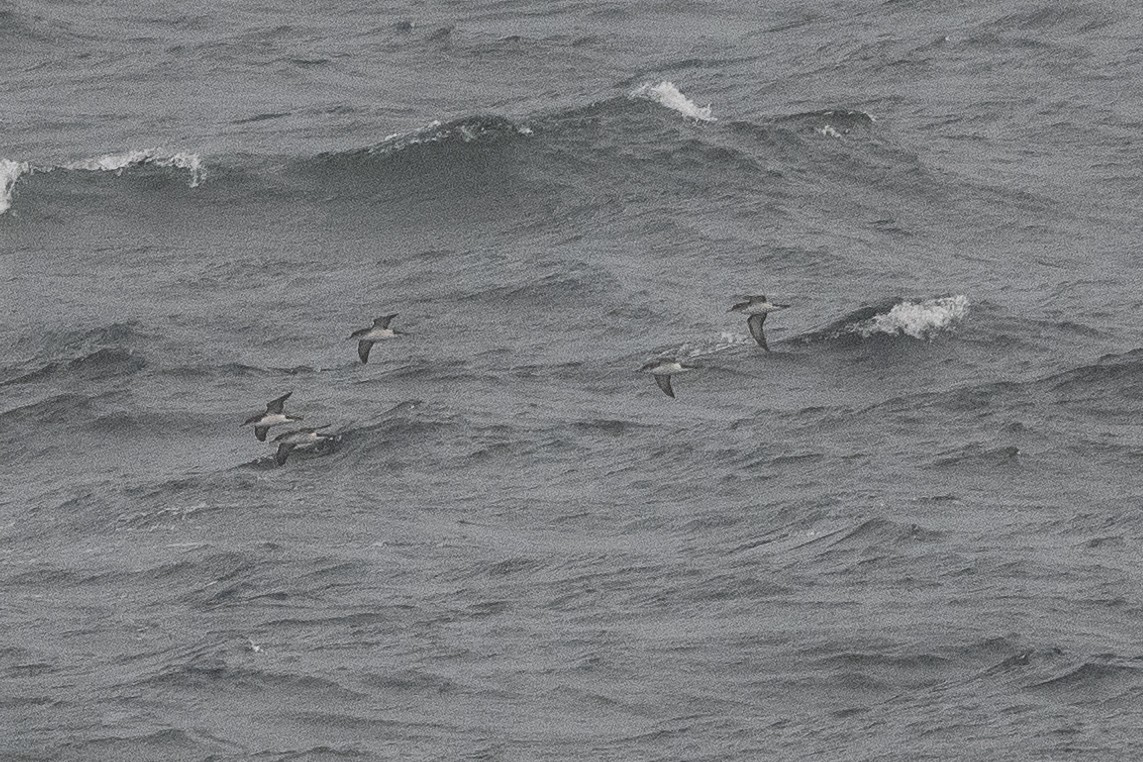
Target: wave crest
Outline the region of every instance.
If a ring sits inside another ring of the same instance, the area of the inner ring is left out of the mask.
[[[197,187],[206,177],[206,169],[199,155],[188,152],[165,152],[158,149],[140,149],[81,160],[58,167],[66,170],[109,171],[120,173],[125,169],[147,165],[185,169],[191,174],[190,187]]]
[[[914,302],[905,301],[895,305],[887,314],[879,314],[852,327],[852,332],[860,334],[866,338],[878,333],[893,335],[904,335],[920,339],[929,338],[933,334],[948,328],[961,320],[968,314],[969,301],[965,295],[957,295]]]
[[[168,152],[157,149],[134,149],[116,154],[109,154],[58,165],[38,165],[6,159],[0,159],[0,216],[11,207],[13,194],[17,180],[26,175],[45,174],[60,171],[93,171],[121,173],[126,170],[150,165],[165,168],[186,169],[190,174],[189,187],[195,188],[206,179],[206,169],[200,155],[189,152]]]
[[[504,117],[493,115],[473,115],[445,122],[434,121],[423,128],[409,132],[392,134],[384,138],[381,142],[362,151],[347,152],[352,155],[363,153],[376,156],[385,156],[418,145],[436,143],[470,143],[480,141],[484,142],[520,136],[531,136],[532,129]]]
[[[676,111],[691,119],[706,122],[714,122],[711,105],[700,107],[684,95],[673,82],[663,81],[657,83],[644,83],[629,94],[629,98],[649,100]]]
[[[792,340],[804,344],[848,338],[867,339],[879,334],[891,336],[906,336],[917,339],[931,339],[935,334],[953,327],[967,315],[969,308],[969,301],[966,295],[952,295],[919,300],[907,300],[895,299],[858,309],[820,329],[799,336]]]
[[[23,173],[29,171],[29,165],[25,162],[19,162],[7,159],[0,159],[0,214],[6,212],[11,205],[13,192],[16,182]]]

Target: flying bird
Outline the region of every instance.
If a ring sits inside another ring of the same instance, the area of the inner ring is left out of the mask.
[[[269,428],[293,422],[302,420],[302,416],[292,416],[285,413],[284,408],[285,401],[291,396],[292,392],[287,393],[267,403],[265,412],[252,416],[245,421],[242,426],[253,424],[256,437],[260,441],[265,441]]]
[[[389,327],[392,320],[397,317],[397,313],[375,318],[371,327],[354,331],[348,339],[358,341],[358,355],[363,364],[367,363],[371,349],[374,343],[381,340],[393,338],[404,333]]]
[[[749,295],[744,297],[746,301],[733,305],[727,312],[738,312],[748,315],[747,325],[752,336],[760,347],[764,350],[769,351],[763,328],[764,323],[768,314],[788,308],[790,304],[774,304],[769,301],[766,295]]]
[[[671,383],[671,376],[693,369],[695,366],[685,364],[675,359],[667,357],[653,360],[646,363],[641,367],[640,371],[652,374],[658,386],[668,397],[675,398]]]
[[[275,455],[275,461],[279,466],[285,463],[291,451],[298,447],[315,447],[324,441],[335,439],[337,435],[322,433],[322,429],[328,428],[331,424],[315,428],[300,429],[277,435],[274,440],[278,445]]]

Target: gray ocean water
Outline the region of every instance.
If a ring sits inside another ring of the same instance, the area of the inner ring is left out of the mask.
[[[21,1],[0,8],[0,752],[2,760],[1128,760],[1143,757],[1143,435],[1143,347],[1139,207],[1143,194],[1143,9],[1112,2],[702,2],[234,3]],[[296,451],[282,467],[242,421],[288,391],[288,411],[338,435],[321,451]],[[771,354],[757,348],[731,303],[754,292],[794,305],[766,322]],[[389,312],[406,335],[378,344],[364,366],[348,333]],[[637,368],[662,352],[701,366],[675,378],[672,400]]]

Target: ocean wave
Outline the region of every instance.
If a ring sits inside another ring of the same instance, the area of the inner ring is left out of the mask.
[[[858,309],[820,329],[800,335],[790,340],[802,343],[811,343],[849,338],[867,339],[878,335],[905,336],[916,339],[931,339],[937,334],[955,327],[968,314],[969,301],[965,294],[918,300],[903,300],[895,299]]]
[[[133,149],[121,153],[104,155],[61,164],[49,165],[40,165],[0,158],[0,215],[4,214],[12,205],[14,190],[18,180],[32,175],[71,171],[94,172],[112,172],[119,176],[127,170],[149,166],[186,170],[190,174],[189,187],[196,188],[206,179],[207,171],[202,158],[197,154],[189,152],[168,152],[157,149]]]
[[[286,183],[298,182],[311,193],[315,191],[330,199],[356,198],[362,196],[385,198],[388,208],[409,211],[427,203],[434,207],[467,208],[475,202],[494,204],[519,197],[527,163],[513,160],[518,152],[513,146],[517,141],[528,140],[532,133],[531,128],[504,117],[492,115],[472,115],[446,122],[434,122],[418,130],[389,135],[373,145],[294,159],[286,161]]]
[[[83,330],[57,330],[21,337],[16,344],[19,354],[27,355],[24,359],[7,366],[0,366],[0,386],[30,383],[72,374],[88,379],[130,374],[142,369],[147,363],[137,349],[153,339],[136,321],[109,324]]]
[[[191,189],[212,181],[204,202],[225,204],[293,194],[332,201],[364,195],[386,197],[403,210],[431,199],[434,204],[461,206],[475,199],[517,207],[521,199],[599,198],[599,186],[611,183],[622,189],[639,182],[659,190],[666,182],[702,195],[729,182],[739,185],[734,192],[746,192],[765,182],[768,196],[782,192],[773,181],[789,163],[801,167],[809,155],[805,128],[830,129],[842,134],[874,121],[867,113],[837,109],[780,117],[762,124],[735,122],[696,131],[692,123],[716,123],[711,106],[697,105],[671,81],[651,81],[604,99],[516,119],[485,112],[430,122],[415,130],[389,133],[374,143],[312,155],[266,156],[239,154],[212,157],[210,168],[198,153],[139,147],[50,165],[0,159],[0,214],[13,204],[13,189],[39,188],[28,176],[81,172],[126,174],[163,171],[187,177]],[[47,195],[76,190],[65,178],[42,188]],[[119,187],[100,187],[96,193],[120,193]],[[91,189],[84,186],[79,197],[86,198]],[[648,101],[663,108],[647,108]]]
[[[867,130],[876,122],[876,118],[864,111],[845,109],[824,109],[815,111],[797,113],[775,119],[776,124],[814,131],[826,136],[837,137],[859,130]]]
[[[19,162],[7,159],[0,159],[0,216],[11,207],[13,193],[16,183],[21,175],[29,171],[30,167],[27,162]]]
[[[669,356],[683,361],[694,360],[720,353],[735,347],[742,346],[755,345],[754,339],[747,334],[740,334],[728,331],[723,331],[716,337],[685,342],[672,348],[665,348],[657,354],[664,357]]]
[[[810,130],[840,135],[873,124],[873,117],[861,111],[831,109],[752,122],[732,121],[716,125],[711,106],[698,106],[671,81],[651,81],[604,99],[516,119],[496,114],[477,113],[429,123],[415,130],[390,133],[375,142],[317,154],[266,156],[243,153],[211,157],[209,190],[195,197],[205,204],[230,205],[291,196],[334,202],[364,197],[383,198],[392,214],[405,214],[429,202],[436,217],[441,206],[463,210],[480,201],[483,215],[498,214],[500,208],[539,208],[545,217],[561,202],[596,204],[604,194],[599,191],[629,194],[632,183],[661,192],[667,185],[706,198],[711,192],[745,194],[763,189],[767,198],[780,199],[787,192],[781,179],[788,170],[837,174],[838,166],[818,163]],[[0,161],[0,212],[11,206],[14,187],[64,195],[62,206],[97,195],[123,193],[121,186],[68,181],[69,172],[169,174],[187,178],[191,189],[207,183],[207,163],[195,152],[137,148],[47,166],[8,160]],[[65,178],[36,185],[28,175],[62,174]],[[860,159],[847,172],[862,173],[867,169]],[[168,197],[175,206],[185,200],[178,194]],[[154,188],[166,197],[174,188]]]
[[[143,369],[146,365],[145,359],[131,351],[119,348],[104,347],[67,362],[53,362],[31,371],[0,381],[0,386],[7,386],[38,382],[62,375],[73,375],[89,381],[131,374]]]
[[[888,313],[876,315],[867,320],[851,325],[851,331],[867,338],[875,334],[904,335],[914,338],[925,339],[940,331],[947,329],[963,319],[967,315],[969,303],[965,294],[913,302],[904,302],[894,305]]]
[[[477,290],[457,297],[465,301],[469,300],[504,305],[516,303],[527,304],[545,304],[551,309],[565,304],[574,307],[582,305],[584,300],[592,296],[615,292],[620,287],[616,278],[606,267],[581,264],[563,267],[558,271],[522,283],[515,279],[503,284]]]
[[[19,423],[52,424],[71,422],[91,412],[95,398],[76,393],[62,393],[36,402],[23,405],[0,412],[0,421],[3,421],[6,427]]]
[[[330,159],[359,157],[363,155],[372,156],[385,156],[418,146],[429,144],[466,144],[478,142],[486,143],[523,136],[530,136],[534,133],[530,127],[515,122],[505,117],[495,115],[479,114],[459,118],[446,122],[434,121],[422,128],[407,132],[390,134],[378,143],[366,148],[334,153],[322,154],[320,158]]]
[[[973,442],[966,445],[939,453],[933,465],[938,468],[946,468],[958,466],[969,466],[975,469],[1014,465],[1019,464],[1020,449],[1013,445],[990,447],[980,442]]]
[[[1029,686],[1030,691],[1056,693],[1064,697],[1072,697],[1080,693],[1089,696],[1097,696],[1105,700],[1121,696],[1136,695],[1143,682],[1143,670],[1133,664],[1122,664],[1110,660],[1121,658],[1111,654],[1105,654],[1084,661],[1077,666],[1073,664],[1065,664],[1062,673],[1035,683]]]
[[[1046,387],[1056,400],[1064,401],[1082,401],[1088,404],[1106,405],[1117,414],[1121,414],[1125,400],[1136,400],[1143,392],[1143,349],[1135,349],[1122,354],[1107,355],[1100,357],[1096,363],[1082,366],[1051,375],[1041,382],[1033,382]]]
[[[649,100],[676,111],[687,117],[697,121],[712,122],[716,121],[712,114],[712,109],[711,105],[700,107],[684,95],[673,82],[665,81],[655,83],[644,83],[630,93],[629,98]]]
[[[368,419],[337,424],[323,430],[332,437],[315,443],[299,445],[290,455],[289,462],[294,463],[310,458],[323,458],[340,454],[342,459],[351,453],[355,460],[368,460],[376,457],[378,453],[404,448],[419,440],[427,438],[432,439],[446,423],[441,421],[422,418],[417,412],[425,404],[420,400],[413,399],[403,401]],[[241,469],[270,470],[281,467],[276,464],[272,451],[264,455],[236,467]]]
[[[116,322],[87,329],[46,331],[42,334],[23,337],[18,341],[18,346],[31,349],[42,356],[53,357],[90,353],[94,348],[109,347],[129,347],[135,344],[149,341],[154,338],[136,321],[130,320],[123,322]]]
[[[1094,364],[1087,364],[1039,377],[1020,380],[993,380],[968,384],[940,392],[919,392],[891,398],[861,411],[882,417],[886,413],[912,413],[920,409],[935,407],[958,414],[969,412],[980,414],[990,410],[1031,410],[1046,406],[1057,412],[1062,409],[1082,409],[1085,415],[1105,417],[1109,420],[1121,421],[1125,411],[1135,410],[1143,394],[1143,349],[1135,349],[1123,354],[1105,355]],[[998,445],[995,441],[970,443],[959,448],[940,452],[934,466],[945,466],[974,461],[995,464],[1018,462],[1020,451],[1017,446],[1023,437],[1037,438],[1039,430],[1032,419],[1011,421],[1005,431],[1014,437],[1012,445]]]
[[[201,158],[198,154],[187,152],[166,152],[159,149],[130,150],[116,154],[109,154],[65,164],[55,169],[94,171],[108,171],[120,174],[126,169],[148,165],[186,169],[190,174],[189,186],[195,188],[206,179],[206,169]]]
[[[106,347],[70,361],[66,366],[67,372],[76,374],[85,379],[92,380],[134,373],[142,369],[146,364],[144,358],[127,349]]]
[[[1061,32],[1088,33],[1105,27],[1114,23],[1117,17],[1113,11],[1089,4],[1059,5],[1052,3],[1042,7],[1019,11],[998,18],[987,23],[985,27],[1003,33],[1015,31]]]

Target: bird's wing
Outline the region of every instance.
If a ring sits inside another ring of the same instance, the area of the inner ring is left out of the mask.
[[[283,413],[285,401],[291,396],[292,392],[288,392],[280,397],[268,402],[266,408],[267,413],[279,414]]]
[[[399,314],[396,313],[385,316],[375,318],[374,323],[374,327],[383,329],[388,328],[390,323]]]
[[[766,313],[749,316],[747,323],[751,334],[756,341],[764,350],[769,351],[763,329],[763,325],[766,318]]]
[[[656,374],[655,377],[656,382],[660,389],[668,396],[674,398],[675,396],[671,384],[671,376],[664,374],[660,375]]]
[[[257,439],[262,442],[266,441],[268,430],[269,432],[269,427],[260,426],[256,426],[254,430]]]
[[[369,341],[358,341],[358,353],[362,363],[367,363],[373,342]]]
[[[289,454],[295,445],[291,444],[283,443],[278,446],[275,456],[275,462],[280,466],[286,462]]]

